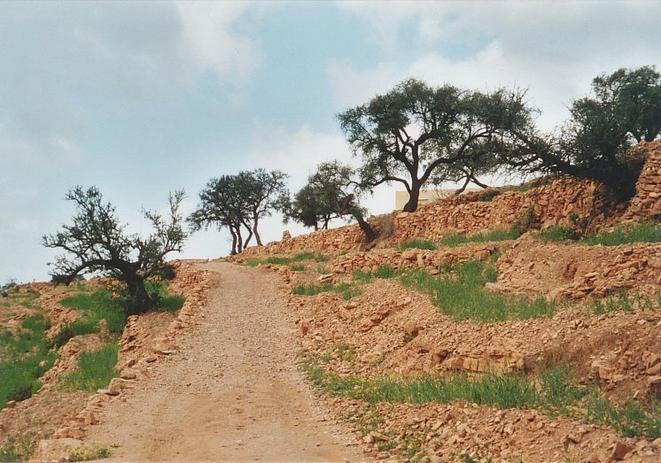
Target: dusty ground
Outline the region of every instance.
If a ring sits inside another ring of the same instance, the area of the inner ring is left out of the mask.
[[[106,407],[100,425],[92,427],[87,440],[117,447],[113,452],[112,460],[171,460],[188,461],[223,460],[336,461],[364,459],[352,445],[352,438],[337,425],[327,420],[325,410],[315,400],[296,365],[295,326],[289,315],[275,275],[226,263],[210,263],[203,266],[216,274],[203,322],[181,340],[179,352],[156,364],[149,374],[151,379],[137,383],[137,387]]]

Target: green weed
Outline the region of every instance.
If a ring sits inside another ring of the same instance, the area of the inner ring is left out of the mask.
[[[118,343],[115,341],[108,344],[96,351],[81,353],[78,362],[78,366],[76,370],[63,377],[62,382],[62,387],[67,390],[80,390],[92,392],[107,385],[110,381],[117,373],[115,366],[117,361],[118,347]]]
[[[521,235],[513,228],[506,230],[494,230],[486,232],[466,235],[457,233],[444,236],[441,241],[442,244],[449,247],[454,247],[468,243],[479,243],[495,241],[513,240],[518,238]]]
[[[607,246],[614,246],[639,242],[661,242],[661,223],[642,222],[628,227],[624,226],[616,227],[613,231],[607,232],[602,232],[588,236],[583,241],[588,244],[593,245],[601,244]]]
[[[333,292],[340,293],[345,300],[348,300],[360,294],[361,293],[360,289],[349,283],[343,283],[335,284],[328,283],[320,285],[315,284],[303,285],[298,285],[294,287],[292,291],[294,295],[309,296],[313,296],[323,292]]]
[[[631,398],[619,405],[612,402],[599,393],[595,392],[589,396],[586,402],[586,417],[590,421],[606,425],[616,430],[625,437],[639,437],[643,436],[652,439],[661,438],[661,401],[651,399],[647,411]]]
[[[308,251],[304,251],[290,257],[277,257],[275,256],[262,259],[260,258],[252,258],[247,260],[247,265],[252,266],[256,266],[261,264],[284,265],[310,260],[317,262],[325,262],[329,261],[329,257],[325,255]]]
[[[537,232],[536,237],[544,241],[552,241],[556,242],[563,241],[574,241],[580,238],[580,236],[576,230],[571,228],[564,227],[558,226],[553,226]]]
[[[478,261],[469,261],[457,267],[452,274],[445,274],[435,277],[422,270],[405,273],[401,278],[402,283],[407,287],[429,294],[434,304],[443,312],[457,320],[474,320],[480,322],[491,322],[512,319],[525,319],[552,315],[556,307],[542,298],[538,298],[532,301],[523,296],[510,296],[486,291],[484,287],[485,283],[496,281],[496,269]]]
[[[69,456],[69,460],[78,462],[81,461],[89,461],[107,458],[111,456],[111,451],[106,447],[83,447],[72,452]]]
[[[181,308],[185,302],[186,298],[183,294],[171,294],[168,289],[169,287],[168,282],[163,280],[155,281],[150,280],[145,282],[145,287],[152,298],[154,298],[159,309],[163,310],[170,313],[177,313]]]
[[[399,250],[413,249],[434,250],[438,249],[436,245],[433,241],[421,239],[410,239],[399,246]]]
[[[401,274],[402,272],[394,269],[393,267],[387,264],[382,264],[384,265],[379,266],[375,272],[368,272],[360,270],[354,271],[352,275],[353,281],[359,283],[368,283],[372,281],[376,278],[385,279],[393,278]]]
[[[48,320],[41,314],[35,314],[23,320],[21,324],[21,330],[15,335],[6,330],[0,333],[0,392],[0,410],[11,400],[25,400],[40,389],[41,384],[38,380],[52,365],[56,358],[56,353],[50,351],[50,344],[44,335],[49,326]]]
[[[598,315],[617,311],[630,312],[634,310],[647,310],[661,306],[661,291],[658,291],[655,298],[640,294],[630,294],[624,291],[622,291],[614,296],[609,296],[605,298],[592,300],[592,312]]]
[[[73,308],[81,311],[82,315],[81,319],[83,323],[97,326],[98,322],[102,319],[106,321],[109,331],[113,333],[121,333],[126,321],[126,314],[125,307],[121,298],[114,296],[108,289],[100,289],[92,293],[78,293],[67,297],[61,300],[60,304],[66,307]]]

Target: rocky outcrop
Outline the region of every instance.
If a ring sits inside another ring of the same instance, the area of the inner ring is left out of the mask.
[[[638,149],[646,151],[646,161],[636,185],[636,195],[630,202],[630,204],[623,218],[626,220],[631,220],[638,221],[661,216],[661,140],[642,144]]]

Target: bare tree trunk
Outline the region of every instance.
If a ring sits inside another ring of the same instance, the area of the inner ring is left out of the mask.
[[[258,246],[262,246],[263,245],[258,230],[258,222],[259,218],[257,214],[254,214],[253,219],[253,232]]]
[[[376,233],[366,220],[363,218],[362,214],[358,213],[353,213],[354,217],[357,221],[360,228],[365,236],[367,242],[371,242],[377,237]]]
[[[127,286],[127,297],[128,301],[127,308],[127,314],[131,315],[143,313],[152,308],[154,304],[154,302],[149,295],[146,290],[143,278],[136,273],[132,272],[129,273],[125,272],[123,274],[124,280]]]
[[[237,254],[237,242],[238,242],[236,234],[232,226],[230,226],[229,229],[230,232],[232,237],[232,244],[231,255],[233,255]]]
[[[408,212],[414,212],[417,210],[421,185],[414,181],[411,185],[410,194],[408,202],[404,205],[403,211]]]
[[[245,224],[244,225],[248,233],[248,236],[243,244],[243,247],[244,249],[248,247],[250,241],[253,235],[253,233],[249,226]]]
[[[322,228],[325,230],[327,230],[329,225],[330,217],[326,217],[324,220],[324,223]]]
[[[235,230],[237,237],[237,250],[239,253],[242,252],[243,248],[243,241],[241,233],[240,226],[236,226]]]
[[[464,192],[465,190],[468,184],[469,184],[470,178],[467,176],[465,180],[463,185],[457,190],[455,191],[454,195],[458,195]]]

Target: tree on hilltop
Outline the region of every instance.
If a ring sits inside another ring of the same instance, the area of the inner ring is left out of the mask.
[[[544,134],[531,129],[517,134],[522,143],[517,150],[512,150],[503,157],[503,161],[515,171],[533,173],[561,173],[580,178],[587,178],[599,181],[607,186],[622,199],[627,199],[635,194],[635,185],[642,166],[642,160],[629,155],[628,150],[638,142],[655,140],[661,132],[661,76],[653,67],[645,66],[634,70],[620,69],[609,75],[600,75],[592,80],[592,96],[575,100],[570,109],[570,119],[555,134]]]
[[[368,242],[373,241],[377,235],[365,218],[366,210],[359,203],[360,194],[363,190],[353,178],[354,170],[350,167],[341,164],[337,161],[321,163],[315,173],[308,178],[308,182],[295,196],[292,207],[285,211],[285,220],[291,219],[309,226],[313,226],[318,230],[320,221],[323,223],[322,228],[327,228],[329,221],[333,218],[350,217],[356,220]]]
[[[51,263],[53,270],[51,274],[54,282],[69,284],[82,274],[94,272],[100,272],[125,283],[129,314],[140,313],[154,307],[157,301],[156,296],[148,294],[145,285],[145,280],[158,274],[166,269],[165,257],[172,252],[180,252],[187,235],[182,227],[183,219],[178,209],[184,197],[183,191],[175,191],[169,195],[169,210],[167,216],[148,210],[143,211],[144,215],[152,224],[153,232],[146,237],[126,233],[124,225],[120,223],[113,205],[104,201],[101,193],[96,187],[84,188],[77,186],[68,192],[65,199],[74,203],[77,209],[70,225],[64,225],[60,231],[42,238],[43,245],[49,248],[60,249],[66,252]]]
[[[420,190],[432,177],[438,182],[457,178],[480,184],[476,176],[484,173],[485,168],[475,169],[486,154],[511,149],[509,145],[518,141],[513,134],[527,129],[532,124],[531,109],[525,104],[523,92],[500,89],[490,93],[462,90],[451,85],[432,87],[420,81],[412,79],[401,83],[389,92],[375,97],[367,103],[347,110],[337,116],[355,155],[362,157],[363,164],[359,171],[361,186],[369,189],[384,183],[401,183],[409,194],[409,200],[404,207],[404,211],[416,211]],[[449,178],[442,177],[444,172]]]
[[[232,255],[240,252],[248,246],[253,236],[259,246],[263,244],[258,229],[260,219],[270,215],[281,208],[284,197],[288,195],[285,183],[287,175],[277,170],[269,172],[263,169],[257,169],[252,171],[242,171],[235,175],[224,175],[218,178],[211,179],[199,195],[200,201],[196,210],[189,216],[188,220],[194,230],[215,226],[220,229],[227,228],[232,236]],[[244,241],[242,230],[247,233],[247,237]]]

